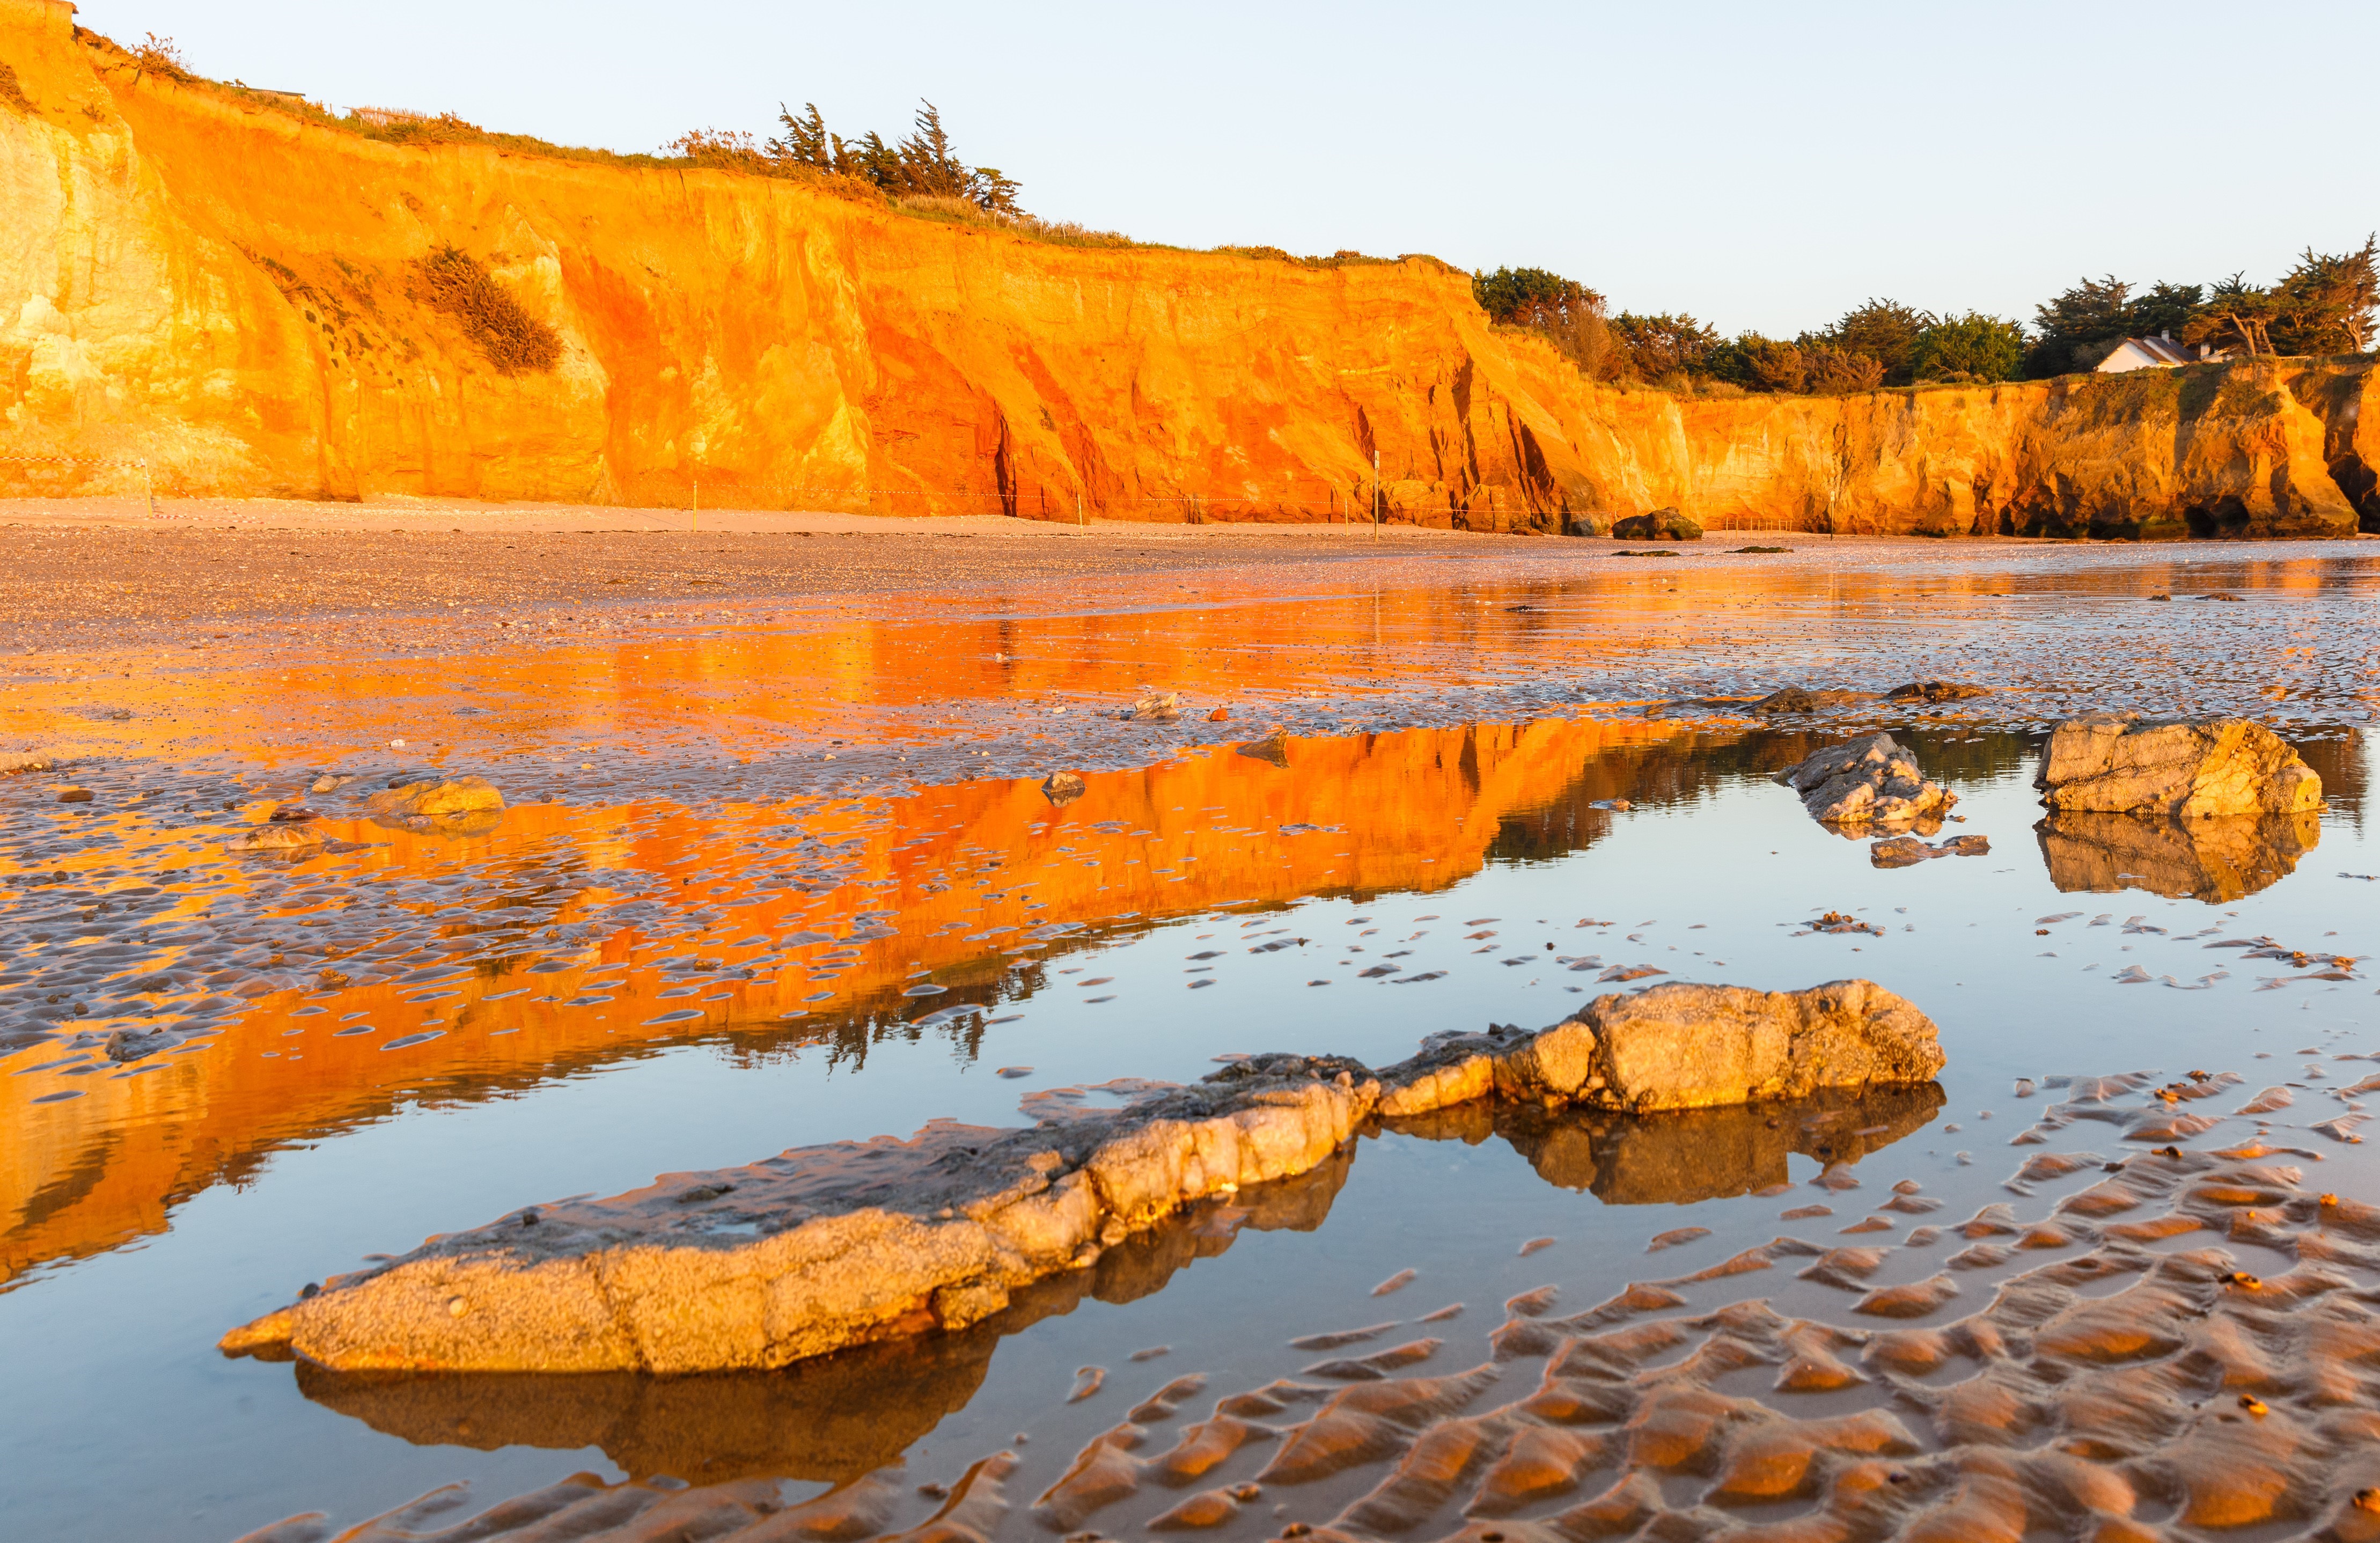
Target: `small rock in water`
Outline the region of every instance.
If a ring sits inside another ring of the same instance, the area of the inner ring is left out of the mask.
[[[1075,1385],[1066,1400],[1067,1403],[1078,1403],[1098,1393],[1103,1387],[1106,1376],[1105,1369],[1095,1366],[1087,1366],[1078,1368]]]
[[[1133,706],[1119,715],[1130,721],[1174,722],[1180,717],[1180,699],[1178,692],[1144,695]]]
[[[1409,1268],[1396,1273],[1372,1289],[1370,1294],[1374,1296],[1387,1295],[1402,1289],[1417,1278],[1417,1270]]]
[[[93,795],[88,789],[78,787],[68,787],[57,792],[56,801],[63,804],[78,804],[92,802]]]
[[[1914,757],[1888,734],[1880,732],[1815,752],[1774,779],[1799,793],[1812,818],[1828,824],[1902,823],[1945,813],[1957,801],[1954,794],[1924,778]]]
[[[1019,1078],[1031,1075],[1034,1068],[1028,1065],[999,1067],[995,1075],[1003,1078]]]
[[[1041,783],[1040,790],[1050,804],[1062,807],[1083,796],[1087,791],[1087,784],[1079,775],[1069,772],[1059,772],[1051,774]]]
[[[9,774],[53,771],[58,762],[45,752],[22,752],[0,753],[0,774]]]
[[[458,778],[413,780],[397,783],[370,799],[370,808],[376,813],[431,818],[502,810],[505,805],[500,791],[483,778],[469,775]]]
[[[1960,836],[1931,846],[1915,836],[1900,836],[1879,841],[1872,845],[1869,855],[1872,865],[1881,869],[1895,869],[1912,866],[1937,857],[1956,856],[1986,856],[1990,850],[1988,839],[1981,835]]]
[[[1227,721],[1229,717],[1229,710],[1219,706],[1207,715],[1207,721],[1212,723],[1219,723]]]
[[[325,838],[320,832],[305,825],[288,824],[268,824],[249,829],[226,844],[230,850],[250,852],[294,851],[322,845]]]
[[[1887,693],[1887,699],[1895,701],[1920,700],[1931,703],[1967,699],[1989,694],[1991,688],[1969,684],[1936,680],[1911,683],[1893,688]]]
[[[310,785],[310,791],[316,794],[322,794],[335,791],[357,780],[356,776],[349,774],[324,773],[317,777]]]

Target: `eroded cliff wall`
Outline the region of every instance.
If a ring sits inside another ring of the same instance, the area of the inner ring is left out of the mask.
[[[0,456],[145,459],[163,492],[343,497],[383,493],[652,504],[705,504],[1160,519],[1324,518],[1369,505],[1374,455],[1395,517],[1492,529],[1559,529],[1565,513],[1679,507],[1714,523],[1859,531],[2329,535],[2380,522],[2380,429],[2363,426],[2369,361],[2275,361],[1994,387],[1888,392],[1844,399],[1684,397],[1591,386],[1537,339],[1489,328],[1461,273],[1427,260],[1321,269],[1215,253],[1062,247],[986,227],[932,222],[783,180],[515,153],[486,145],[390,146],[303,119],[241,92],[164,79],[75,33],[59,0],[0,0],[0,56],[18,84],[0,114]],[[504,373],[462,320],[431,303],[421,261],[449,246],[468,254],[561,342],[553,366]],[[46,465],[43,485],[109,471]]]

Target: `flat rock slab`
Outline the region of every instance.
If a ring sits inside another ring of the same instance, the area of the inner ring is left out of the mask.
[[[1790,993],[1681,983],[1595,998],[1573,1018],[1536,1034],[1513,1028],[1434,1038],[1415,1059],[1376,1072],[1346,1058],[1267,1054],[1234,1063],[1191,1087],[1161,1087],[1119,1110],[1008,1131],[937,1122],[915,1137],[803,1148],[744,1168],[674,1175],[620,1197],[527,1208],[485,1227],[431,1238],[409,1255],[346,1277],[224,1337],[227,1354],[292,1354],[335,1370],[693,1371],[775,1367],[856,1344],[970,1324],[1007,1307],[1012,1288],[1097,1262],[1102,1252],[1188,1203],[1316,1169],[1375,1115],[1417,1115],[1488,1096],[1632,1112],[1694,1109],[1805,1096],[1821,1089],[1928,1082],[1944,1063],[1934,1024],[1905,1000],[1870,982],[1850,979]]]
[[[2148,719],[2134,711],[2091,714],[2058,724],[2043,757],[2037,781],[2047,807],[2056,811],[2161,815],[2175,818],[2291,814],[2323,808],[2322,781],[2290,747],[2265,726],[2241,717],[2205,720]]]

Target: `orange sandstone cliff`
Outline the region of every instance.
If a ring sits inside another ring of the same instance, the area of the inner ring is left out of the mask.
[[[1947,534],[2328,535],[2380,527],[2380,421],[2359,410],[2373,389],[2370,359],[2272,360],[1984,387],[1930,387],[1843,398],[1690,397],[1590,385],[1539,340],[1488,325],[1461,273],[1427,259],[1322,268],[1223,253],[1061,246],[989,226],[935,222],[787,179],[460,145],[389,145],[280,109],[260,94],[163,77],[74,28],[64,0],[1,0],[0,200],[0,457],[79,457],[84,464],[0,459],[0,493],[104,483],[111,461],[145,461],[162,492],[351,498],[378,493],[680,504],[772,507],[997,512],[1035,518],[1324,519],[1369,507],[1376,452],[1391,517],[1477,529],[1560,530],[1566,514],[1676,507],[1718,526]],[[467,322],[434,304],[424,260],[455,249],[558,343],[550,363],[504,371]]]

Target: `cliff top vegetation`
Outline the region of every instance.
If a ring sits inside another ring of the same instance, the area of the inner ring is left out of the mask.
[[[1827,326],[1785,340],[1748,331],[1728,339],[1689,314],[1610,315],[1602,294],[1546,269],[1505,268],[1474,274],[1474,296],[1493,322],[1542,334],[1593,380],[1705,395],[1772,394],[1840,395],[1893,386],[1983,383],[2092,371],[2128,336],[2160,335],[2235,354],[2292,356],[2357,354],[2372,346],[2380,298],[2380,238],[2369,237],[2360,249],[2322,255],[2308,248],[2289,273],[2271,286],[2249,285],[2240,273],[2210,286],[2160,282],[2141,292],[2116,277],[2087,279],[2036,308],[2034,326],[1972,310],[1960,314],[1926,312],[1891,299],[1872,298]]]
[[[797,181],[823,192],[930,221],[983,225],[1056,245],[1191,250],[1029,213],[1018,202],[1021,185],[996,167],[966,164],[933,103],[922,103],[908,135],[889,140],[875,129],[848,138],[832,131],[813,103],[797,115],[780,103],[781,135],[764,140],[744,130],[700,128],[688,131],[650,154],[563,145],[535,137],[488,129],[451,113],[366,106],[336,112],[290,93],[209,79],[191,68],[173,39],[151,33],[130,48],[79,27],[78,40],[133,68],[366,140],[397,145],[479,144],[508,152],[625,167],[665,169],[702,168]],[[1451,273],[1462,271],[1423,253],[1379,258],[1350,250],[1303,258],[1269,246],[1222,245],[1213,253],[1323,269],[1423,259]]]

